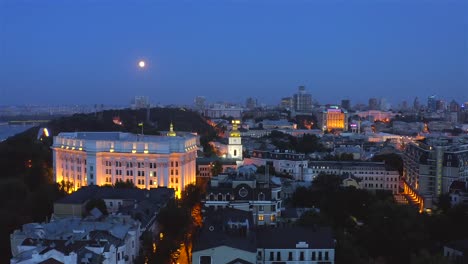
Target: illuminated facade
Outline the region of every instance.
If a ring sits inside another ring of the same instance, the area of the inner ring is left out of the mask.
[[[72,191],[87,185],[103,185],[114,184],[118,181],[132,181],[137,188],[147,189],[161,187],[174,188],[178,197],[185,186],[196,181],[196,165],[197,137],[191,133],[177,134],[173,131],[171,125],[171,131],[165,136],[151,136],[117,132],[85,132],[61,133],[55,137],[52,148],[53,152],[54,181],[58,183],[67,183]]]
[[[241,135],[238,129],[238,125],[240,124],[239,120],[232,120],[233,128],[231,132],[228,140],[229,144],[228,145],[228,149],[227,158],[232,159],[238,160],[242,160],[243,158],[243,148],[241,139]]]
[[[347,111],[336,106],[333,106],[323,111],[322,116],[322,127],[323,131],[339,130],[343,131],[347,131],[348,129]]]

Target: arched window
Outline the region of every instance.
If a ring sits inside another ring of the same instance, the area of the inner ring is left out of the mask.
[[[258,200],[261,201],[265,200],[265,195],[262,193],[261,192],[258,196]]]
[[[233,155],[236,156],[237,156],[237,150],[234,150]]]
[[[218,194],[218,201],[222,201],[223,199],[223,198],[222,194]]]
[[[214,194],[210,194],[209,196],[209,200],[212,201],[214,201]]]
[[[229,192],[227,195],[226,193],[226,201],[230,201],[231,199]]]

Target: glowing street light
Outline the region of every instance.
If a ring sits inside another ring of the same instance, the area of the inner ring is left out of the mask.
[[[144,68],[146,67],[146,62],[144,60],[140,60],[138,63],[139,68],[143,69]]]

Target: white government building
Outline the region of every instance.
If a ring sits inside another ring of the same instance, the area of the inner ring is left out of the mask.
[[[138,188],[147,189],[161,187],[174,188],[178,197],[185,186],[196,182],[196,168],[197,136],[191,133],[175,133],[171,123],[171,130],[164,136],[141,135],[119,132],[83,132],[61,133],[55,137],[52,148],[53,152],[53,160],[54,180],[58,183],[68,182],[72,190],[76,190],[82,186],[114,184],[118,181],[132,181]]]

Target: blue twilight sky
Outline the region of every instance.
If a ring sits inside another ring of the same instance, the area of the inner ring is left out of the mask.
[[[417,95],[424,104],[428,95],[434,94],[447,100],[468,101],[468,0],[367,0],[302,0],[254,0],[168,1],[72,0],[0,0],[0,104],[127,104],[134,95],[148,95],[153,103],[176,103],[191,104],[195,96],[204,95],[209,102],[222,101],[244,102],[248,96],[257,97],[260,103],[277,104],[281,97],[290,96],[303,84],[319,103],[335,103],[344,98],[351,99],[352,104],[360,102],[367,103],[369,97],[383,97],[396,105],[405,99],[411,104]],[[144,71],[137,68],[138,59],[145,59],[149,65]]]

